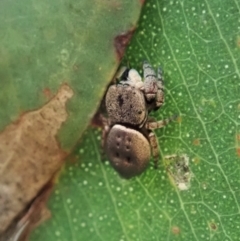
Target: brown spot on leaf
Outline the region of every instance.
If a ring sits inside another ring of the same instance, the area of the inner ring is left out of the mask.
[[[200,144],[200,140],[197,138],[193,140],[193,144],[196,146],[199,146]]]
[[[130,29],[130,30],[115,37],[114,41],[114,45],[117,55],[118,60],[120,61],[122,58],[125,50],[135,30],[135,28],[134,28]]]
[[[68,116],[66,110],[66,102],[73,96],[73,92],[67,84],[61,86],[58,92],[49,102],[39,109],[24,114],[14,123],[7,126],[0,135],[0,236],[10,226],[13,221],[36,197],[42,189],[53,177],[61,167],[67,154],[61,148],[56,139],[57,134],[62,125],[66,120]]]
[[[92,119],[90,125],[95,128],[103,128],[104,126],[103,122],[102,121],[102,113],[106,112],[105,111],[105,95],[102,100],[98,109]]]
[[[102,107],[101,105],[91,120],[90,125],[94,128],[103,128],[104,126],[104,124],[102,120],[102,114],[104,110]]]
[[[45,88],[43,91],[44,96],[48,99],[50,99],[53,95],[50,89],[49,88]]]
[[[215,222],[210,222],[209,225],[210,229],[214,231],[218,230],[217,229],[217,226]]]
[[[200,160],[200,158],[199,157],[195,157],[194,156],[193,161],[195,164],[199,164]]]
[[[69,155],[67,159],[67,162],[73,164],[78,165],[78,162],[79,156],[78,156],[74,153],[73,153]]]
[[[182,116],[178,116],[176,120],[179,124],[180,123],[182,122]]]
[[[237,147],[236,150],[238,157],[240,157],[240,147]]]
[[[177,226],[173,226],[172,229],[172,233],[176,235],[179,235],[180,233],[180,228]]]
[[[144,4],[146,0],[139,0],[142,5],[144,5]]]

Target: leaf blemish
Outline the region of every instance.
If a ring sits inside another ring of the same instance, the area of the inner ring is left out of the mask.
[[[131,38],[135,30],[135,28],[133,28],[131,29],[126,32],[119,35],[115,37],[114,41],[114,45],[117,55],[118,60],[121,60],[123,56],[125,49],[127,46],[127,45]]]
[[[173,226],[172,229],[172,233],[176,235],[180,234],[180,228],[177,226]]]
[[[196,146],[199,146],[200,144],[200,140],[197,138],[193,140],[193,144]]]
[[[58,132],[62,125],[66,120],[68,116],[66,109],[66,103],[73,95],[73,90],[66,84],[61,86],[58,92],[49,102],[39,109],[24,114],[15,122],[9,125],[1,132],[0,137],[0,166],[0,237],[15,220],[15,219],[31,202],[39,193],[46,184],[51,180],[61,167],[67,154],[61,148],[56,138]]]
[[[214,231],[218,230],[217,229],[217,227],[216,223],[212,222],[210,222],[209,225],[210,229]]]
[[[53,95],[53,94],[49,88],[45,88],[43,91],[44,96],[48,99],[49,99],[54,96]]]
[[[238,157],[240,157],[240,147],[239,147],[236,149]]]
[[[166,164],[169,176],[172,182],[178,189],[182,191],[187,190],[190,188],[190,183],[193,176],[193,175],[189,167],[189,156],[188,156],[185,154],[171,154],[173,155],[168,155],[164,157],[165,164]]]
[[[194,158],[193,159],[193,163],[198,164],[200,163],[200,158],[196,157]]]

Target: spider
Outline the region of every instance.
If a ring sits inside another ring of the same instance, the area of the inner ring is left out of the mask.
[[[151,111],[155,111],[161,107],[164,103],[163,80],[161,68],[158,68],[157,76],[151,65],[146,60],[143,64],[143,81],[138,72],[134,69],[126,69],[122,74],[119,82],[110,86],[107,91],[105,98],[105,105],[108,118],[102,117],[102,121],[104,126],[102,134],[102,144],[109,160],[114,169],[124,178],[131,178],[142,173],[147,168],[152,153],[154,160],[155,167],[157,167],[159,156],[158,142],[153,130],[163,127],[176,117],[173,117],[163,120],[156,121],[148,116]]]

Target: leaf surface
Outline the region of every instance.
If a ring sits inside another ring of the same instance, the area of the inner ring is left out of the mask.
[[[33,211],[39,207],[43,207],[49,191],[44,191],[64,163],[65,157],[71,151],[92,118],[100,103],[106,87],[115,72],[128,41],[135,28],[142,4],[139,0],[135,0],[130,2],[125,0],[81,1],[72,0],[68,1],[50,1],[24,0],[19,2],[2,0],[0,4],[0,77],[1,85],[0,100],[1,104],[0,113],[0,233],[0,240],[7,240],[6,235],[20,231],[25,229],[27,235],[29,229],[41,220],[41,210]],[[22,228],[30,219],[35,221],[26,228]]]
[[[160,65],[164,68],[166,104],[153,116],[161,120],[176,113],[181,118],[162,129],[156,131],[162,156],[160,166],[157,171],[151,167],[139,177],[128,180],[121,179],[101,155],[100,142],[100,132],[90,128],[85,133],[79,146],[76,150],[76,162],[68,164],[50,202],[53,212],[53,218],[34,233],[32,240],[137,240],[154,240],[158,241],[175,240],[209,240],[213,241],[226,240],[230,241],[239,240],[240,205],[239,178],[240,137],[239,123],[240,117],[239,28],[239,14],[240,4],[236,1],[210,1],[206,0],[196,1],[186,1],[148,0],[144,8],[137,32],[132,40],[122,64],[128,64],[141,71],[141,62],[146,59],[156,67]],[[187,190],[181,191],[176,184],[176,158],[169,164],[166,160],[169,155],[186,155],[189,159],[188,167],[191,174]],[[172,175],[168,172],[175,169]]]
[[[3,0],[0,4],[0,74],[2,91],[0,97],[1,104],[0,115],[0,127],[1,131],[7,124],[18,119],[21,114],[40,107],[53,97],[62,84],[68,84],[75,94],[68,105],[69,118],[58,135],[63,148],[71,149],[86,128],[89,121],[98,107],[106,86],[111,79],[119,63],[119,55],[115,40],[117,36],[134,28],[140,12],[141,4],[136,0],[131,2],[118,0],[114,1],[78,1],[74,0],[68,1],[35,1],[25,0],[18,2]],[[122,21],[113,21],[116,19],[122,19]]]

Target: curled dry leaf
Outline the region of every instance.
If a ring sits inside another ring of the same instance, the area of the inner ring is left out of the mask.
[[[66,111],[66,102],[73,96],[73,92],[67,84],[61,86],[57,94],[45,105],[41,108],[37,110],[29,112],[23,115],[15,122],[6,127],[0,135],[0,240],[4,240],[5,235],[12,226],[24,217],[32,203],[41,192],[47,184],[51,181],[62,165],[66,154],[61,148],[56,138],[56,135],[61,126],[66,120],[68,115]]]
[[[27,206],[18,219],[12,223],[0,238],[0,241],[27,241],[31,230],[39,224],[49,218],[50,218],[51,214],[49,210],[48,210],[46,206],[46,202],[52,190],[53,184],[53,180],[51,180],[43,189],[31,203],[29,206]]]

